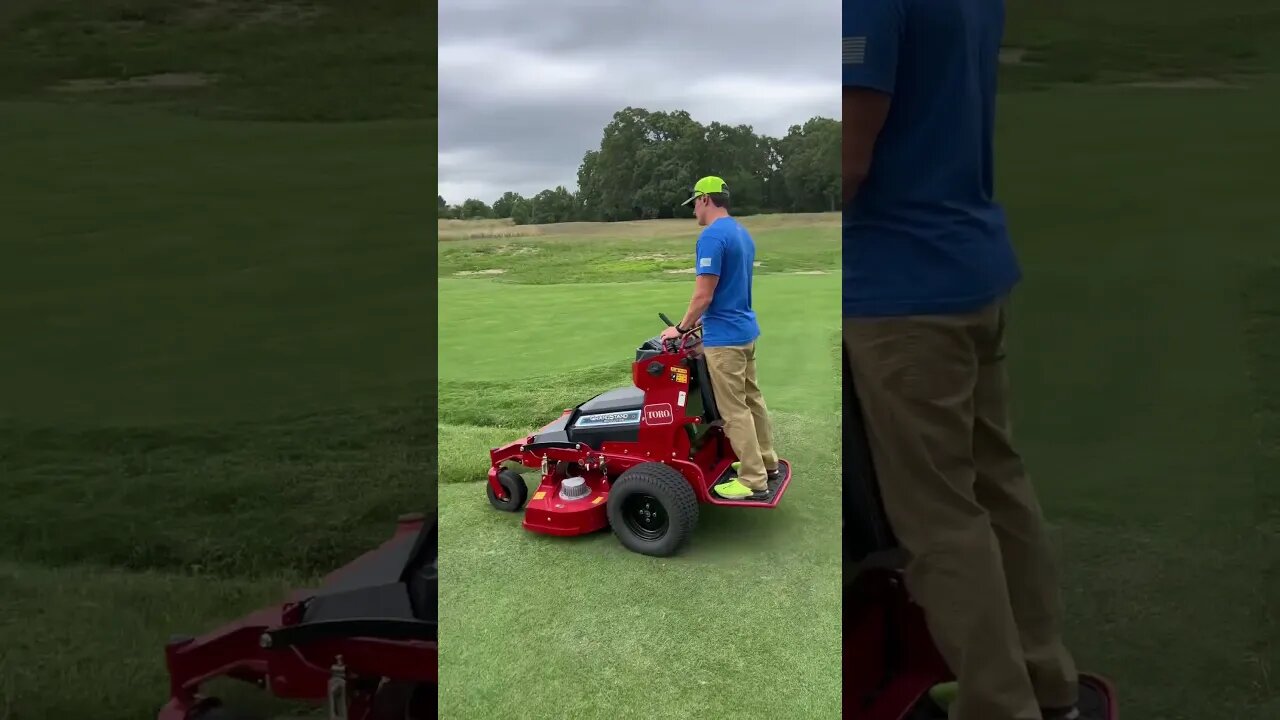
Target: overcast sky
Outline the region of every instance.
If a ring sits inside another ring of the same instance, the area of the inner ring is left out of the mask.
[[[585,151],[599,147],[602,131],[614,112],[628,105],[653,110],[686,110],[701,123],[751,124],[757,133],[777,135],[815,115],[839,118],[840,78],[839,60],[841,3],[831,0],[715,2],[690,0],[441,0],[439,16],[439,193],[452,205],[474,196],[490,204],[508,189],[529,196],[558,184],[575,189],[577,168]]]

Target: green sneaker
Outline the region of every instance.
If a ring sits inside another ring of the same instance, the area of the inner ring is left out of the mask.
[[[755,491],[741,483],[736,477],[728,482],[714,486],[715,492],[721,497],[727,499],[745,499],[751,497],[756,494]]]
[[[781,468],[775,468],[771,470],[767,469],[767,481],[770,483],[774,483],[780,479],[781,475]],[[740,461],[736,461],[731,464],[731,469],[734,474],[740,473]]]
[[[929,698],[940,710],[947,711],[955,701],[958,693],[958,682],[952,681],[934,685],[928,692]],[[1045,720],[1081,720],[1081,714],[1075,706],[1065,708],[1049,709],[1041,708],[1042,716]]]
[[[958,692],[958,683],[953,681],[938,684],[929,689],[928,693],[931,700],[937,705],[939,709],[946,711],[955,700]]]

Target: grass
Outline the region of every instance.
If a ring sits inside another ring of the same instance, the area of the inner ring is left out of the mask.
[[[13,102],[0,104],[5,229],[0,246],[0,495],[0,719],[57,717],[133,720],[152,716],[168,695],[161,648],[171,633],[202,633],[263,604],[278,602],[285,587],[307,583],[385,539],[398,515],[433,505],[435,387],[428,327],[436,305],[422,275],[432,259],[418,216],[418,188],[431,184],[421,140],[435,131],[432,122],[394,119],[358,124],[224,122],[158,112],[149,107]]]
[[[5,652],[0,654],[0,718],[144,718],[153,717],[164,699],[167,686],[161,651],[165,638],[181,629],[204,630],[213,618],[226,618],[240,608],[252,608],[279,601],[283,593],[303,579],[296,576],[212,580],[208,578],[153,572],[127,572],[98,568],[52,568],[0,560],[0,588],[6,601],[0,605],[0,632]],[[240,707],[257,710],[288,711],[281,705],[228,685],[218,690]]]
[[[0,135],[8,170],[4,180],[10,220],[0,278],[6,290],[0,302],[7,332],[24,341],[0,344],[0,366],[6,369],[0,417],[20,417],[29,422],[93,422],[100,419],[133,423],[237,416],[246,405],[288,415],[302,408],[404,402],[406,380],[422,395],[433,382],[433,370],[421,361],[432,345],[420,331],[433,299],[419,278],[431,261],[423,230],[415,226],[416,186],[428,177],[420,164],[421,136],[432,126],[407,120],[355,125],[214,123],[125,109],[62,109],[33,104],[6,105]]]
[[[455,243],[441,244],[440,315],[440,500],[441,564],[451,580],[441,585],[442,634],[454,638],[442,650],[442,703],[451,718],[536,717],[550,707],[572,717],[632,717],[626,707],[667,717],[829,717],[838,714],[840,674],[838,462],[831,449],[838,440],[838,326],[811,309],[838,306],[837,233],[831,218],[817,217],[790,227],[757,229],[758,256],[766,266],[793,267],[800,257],[827,274],[762,273],[756,282],[756,304],[765,333],[761,341],[761,382],[776,420],[780,445],[798,476],[780,509],[768,513],[706,508],[688,553],[661,560],[629,553],[608,532],[564,540],[532,535],[519,527],[519,516],[494,512],[483,496],[488,446],[512,439],[603,389],[629,383],[629,350],[661,328],[656,312],[678,313],[687,302],[692,278],[607,264],[610,257],[662,252],[692,257],[693,221],[627,229],[597,226],[599,234],[640,233],[635,239],[548,234],[535,240],[471,242],[466,249],[473,257],[503,247],[520,261],[501,279],[448,278],[462,263]],[[768,694],[743,693],[731,678],[743,671],[768,674]],[[537,682],[511,682],[511,668],[536,668]],[[725,628],[723,614],[734,611],[745,630]],[[542,275],[550,268],[570,269],[553,280]]]
[[[282,0],[267,2],[244,0],[8,0],[0,10],[0,99],[40,99],[53,102],[138,104],[207,117],[243,120],[341,121],[435,117],[436,80],[430,48],[436,33],[436,16],[429,5],[411,0]],[[110,86],[89,92],[60,92],[68,81],[124,81],[167,73],[189,74],[205,82],[158,89]]]
[[[1062,83],[1122,83],[1160,78],[1224,78],[1274,71],[1280,58],[1275,51],[1275,39],[1280,36],[1280,10],[1270,0],[1228,0],[1216,3],[1199,3],[1186,1],[1130,0],[1121,4],[1099,0],[1008,3],[1007,46],[1025,50],[1023,62],[1003,68],[1001,84],[1010,89],[1052,88]]]
[[[1000,185],[1028,276],[1014,307],[1013,361],[1019,435],[1051,519],[1061,526],[1072,642],[1083,665],[1110,674],[1119,682],[1126,712],[1154,718],[1271,716],[1279,702],[1271,676],[1280,657],[1270,605],[1280,592],[1274,571],[1276,495],[1267,487],[1277,468],[1262,419],[1273,416],[1275,358],[1280,345],[1273,319],[1280,295],[1275,273],[1279,258],[1268,229],[1279,219],[1264,190],[1277,158],[1269,123],[1250,111],[1280,101],[1280,84],[1261,77],[1250,91],[1161,91],[1084,88],[1008,97],[1002,105]],[[1237,118],[1230,133],[1219,132],[1222,117]],[[1186,144],[1191,137],[1214,137],[1213,143]]]
[[[543,285],[668,280],[688,282],[693,269],[692,218],[685,220],[640,221],[614,224],[574,223],[540,226],[536,234],[500,236],[498,228],[513,226],[481,221],[478,236],[443,242],[437,259],[440,278],[500,276],[503,281]],[[746,218],[743,222],[765,244],[758,255],[756,272],[762,275],[781,273],[823,274],[834,271],[830,247],[816,246],[810,239],[815,232],[837,233],[839,216],[835,213],[792,216],[768,215]],[[440,221],[445,233],[455,232],[456,223],[470,221]]]

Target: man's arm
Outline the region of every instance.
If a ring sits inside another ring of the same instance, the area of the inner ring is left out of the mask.
[[[695,251],[696,265],[695,269],[696,275],[695,287],[688,309],[678,326],[686,330],[692,329],[711,303],[722,270],[723,248],[723,240],[714,231],[704,230],[697,241]]]
[[[845,86],[843,90],[842,116],[842,181],[843,199],[846,204],[854,198],[870,170],[875,145],[887,117],[891,102],[891,95],[874,90]]]
[[[711,274],[699,274],[696,279],[693,294],[687,311],[683,318],[678,324],[682,329],[689,330],[694,327],[711,302],[718,282],[718,276]]]
[[[907,0],[846,0],[843,15],[842,71],[843,75],[842,120],[842,182],[843,198],[846,204],[855,197],[870,170],[875,143],[885,123],[896,84],[898,57],[905,21]]]

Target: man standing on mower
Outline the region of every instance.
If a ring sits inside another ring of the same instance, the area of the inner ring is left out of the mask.
[[[898,540],[909,555],[905,582],[924,612],[936,644],[959,682],[951,720],[1051,720],[1077,718],[1077,670],[1065,645],[1057,576],[1040,507],[1022,460],[1011,441],[1005,338],[1007,298],[1021,277],[1002,208],[994,199],[993,145],[999,53],[1004,27],[1004,0],[845,0],[843,16],[843,284],[844,338],[886,512]]]
[[[703,228],[696,244],[696,282],[689,308],[677,326],[665,329],[661,337],[672,340],[692,330],[701,319],[703,351],[724,430],[739,461],[738,477],[714,487],[716,494],[726,499],[767,500],[770,482],[779,479],[778,458],[774,450],[768,412],[755,376],[756,341],[761,332],[751,303],[755,245],[747,230],[729,215],[729,191],[723,179],[711,176],[698,180],[686,205],[691,203],[699,226]]]

